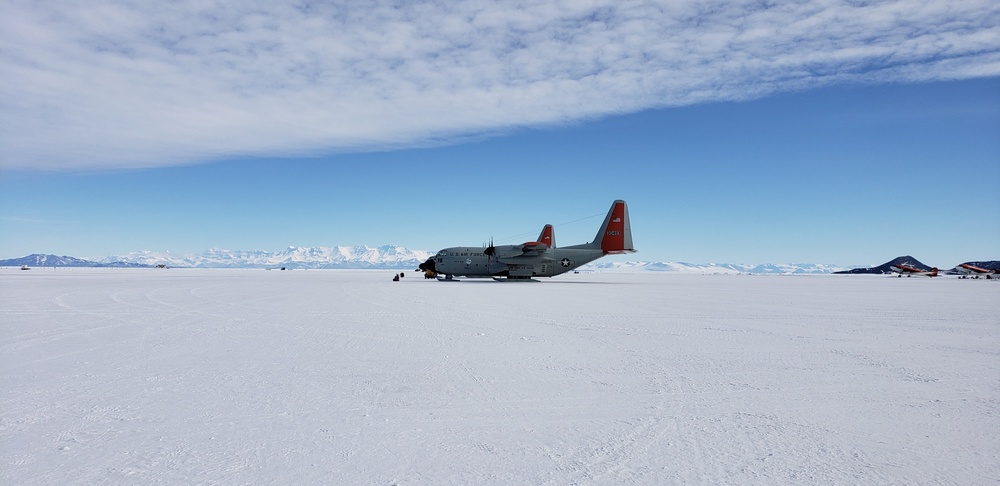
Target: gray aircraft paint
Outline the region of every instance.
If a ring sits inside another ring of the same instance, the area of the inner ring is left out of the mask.
[[[623,200],[617,200],[612,205],[594,240],[589,243],[559,248],[552,247],[540,241],[521,244],[486,247],[454,247],[442,249],[431,259],[434,263],[434,270],[439,274],[447,276],[482,277],[496,277],[503,276],[514,279],[523,279],[535,277],[551,277],[570,271],[609,254],[634,253],[627,206]],[[492,255],[488,254],[488,248],[493,248]],[[538,238],[543,239],[545,229]]]

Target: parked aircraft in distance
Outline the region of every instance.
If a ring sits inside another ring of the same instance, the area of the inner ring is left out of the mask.
[[[935,266],[931,270],[927,271],[911,266],[903,264],[896,265],[892,265],[890,268],[891,272],[898,274],[897,277],[901,277],[905,275],[909,277],[915,275],[933,277],[938,276],[938,270]]]
[[[443,249],[418,267],[428,275],[437,276],[439,280],[451,280],[455,276],[464,276],[472,278],[493,278],[499,280],[504,276],[508,280],[529,280],[533,277],[551,277],[564,273],[609,254],[634,253],[627,204],[622,200],[616,200],[612,205],[593,242],[556,249],[552,225],[545,225],[538,240],[517,245],[474,247],[453,247]]]
[[[963,276],[959,278],[978,278],[982,275],[985,275],[985,278],[989,279],[993,278],[992,275],[1000,272],[979,267],[970,264],[964,263],[954,268]]]

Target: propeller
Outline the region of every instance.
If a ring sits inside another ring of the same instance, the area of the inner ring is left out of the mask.
[[[488,257],[492,257],[495,253],[496,250],[493,242],[493,238],[491,237],[489,245],[485,250],[484,252]]]
[[[487,257],[487,271],[492,272],[489,267],[492,267],[494,263],[494,258],[496,254],[496,249],[493,242],[493,238],[491,237],[489,245],[484,251],[484,253]]]

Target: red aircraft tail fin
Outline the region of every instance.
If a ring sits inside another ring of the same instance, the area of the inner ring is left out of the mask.
[[[544,243],[550,248],[555,248],[555,243],[553,226],[550,224],[546,224],[543,228],[536,242]]]
[[[599,241],[604,254],[612,254],[631,253],[635,251],[633,247],[628,210],[625,201],[621,200],[616,200],[612,205],[600,230],[595,238],[595,243]]]

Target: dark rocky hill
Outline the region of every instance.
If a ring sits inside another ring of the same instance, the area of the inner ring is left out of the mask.
[[[888,274],[892,273],[890,267],[894,265],[906,265],[914,267],[924,271],[928,271],[932,268],[920,262],[912,256],[907,255],[898,257],[890,261],[878,266],[866,268],[857,268],[849,270],[834,272],[836,274]]]

